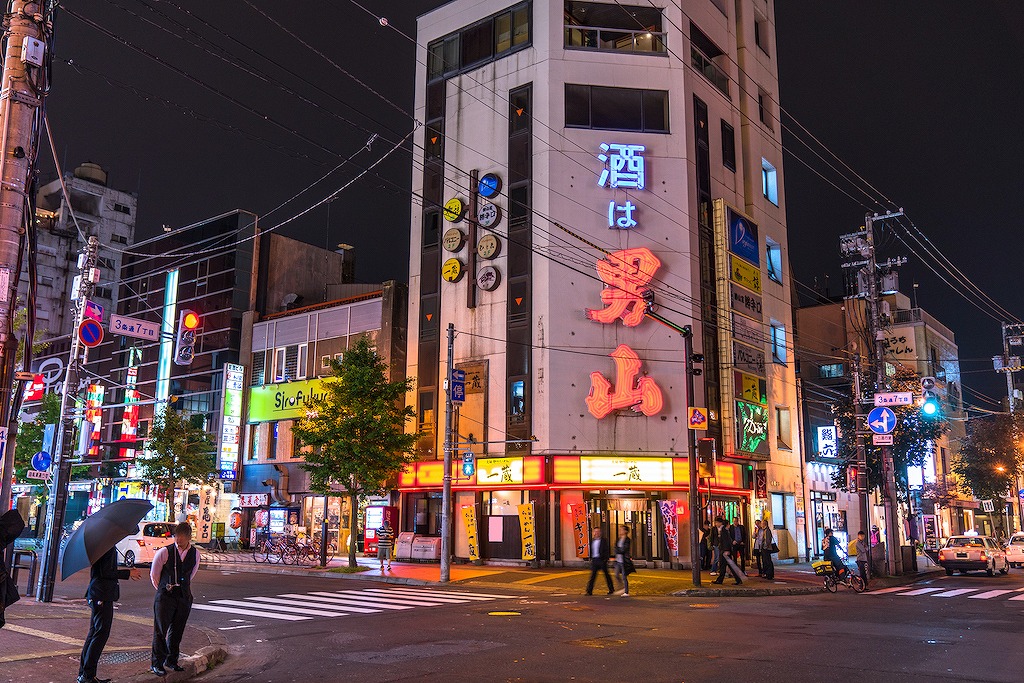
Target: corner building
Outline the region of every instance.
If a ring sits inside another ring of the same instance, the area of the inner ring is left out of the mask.
[[[447,325],[455,325],[454,370],[465,371],[465,395],[456,417],[459,448],[453,472],[455,553],[457,558],[570,564],[585,561],[587,528],[629,525],[637,559],[675,565],[689,563],[688,459],[690,452],[682,337],[644,314],[647,298],[675,325],[693,325],[695,349],[704,355],[692,405],[708,408],[708,422],[696,437],[716,439],[715,478],[701,479],[702,517],[738,517],[750,531],[753,518],[771,517],[783,558],[802,555],[804,546],[796,392],[772,2],[698,0],[628,4],[545,0],[526,2],[456,0],[418,19],[417,118],[426,122],[414,160],[410,279],[409,373],[417,381],[408,398],[418,417],[420,460],[400,477],[402,530],[436,536],[440,528]],[[473,468],[462,469],[466,452],[473,453]]]

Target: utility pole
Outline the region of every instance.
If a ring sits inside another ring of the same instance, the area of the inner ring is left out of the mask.
[[[1011,356],[1011,346],[1021,347],[1024,343],[1024,325],[1002,323],[1003,349],[1004,355],[1001,363],[997,363],[997,371],[1002,365],[1002,371],[1006,374],[1008,405],[1015,444],[1017,439],[1017,433],[1015,417],[1016,400],[1014,392],[1013,371],[1020,369],[1020,356]],[[1024,489],[1017,464],[1018,460],[1016,452],[1014,455],[1015,489],[1014,496],[1017,500],[1018,524],[1020,530],[1024,530],[1024,499],[1019,492]]]
[[[453,403],[451,390],[452,372],[454,365],[454,344],[455,330],[453,322],[447,325],[447,355],[446,376],[444,385],[445,393],[445,432],[443,450],[443,484],[440,574],[439,581],[444,584],[450,582],[450,573],[452,553],[451,543],[452,529],[452,478],[451,473],[453,458],[454,443],[453,432]]]
[[[45,19],[43,3],[24,0],[11,0],[5,24],[7,46],[0,90],[0,430],[6,445],[8,427],[11,422],[11,394],[18,339],[14,337],[13,321],[20,275],[22,248],[26,222],[34,220],[34,216],[26,216],[35,154],[35,132],[39,123],[42,98],[38,93],[45,91],[46,35],[52,29]],[[0,472],[3,482],[0,492],[0,514],[10,509],[14,454],[14,448],[5,448]]]
[[[86,303],[91,296],[100,273],[96,267],[98,247],[97,236],[90,236],[79,257],[79,267],[78,288],[76,292],[74,326],[71,338],[71,348],[62,391],[60,412],[61,420],[60,426],[55,435],[53,473],[47,510],[47,520],[43,562],[37,585],[36,598],[43,603],[52,601],[69,488],[75,442],[75,419],[71,412],[77,413],[81,392],[80,369],[84,361],[85,349],[79,337],[78,329],[84,318]],[[72,400],[76,404],[72,410]]]
[[[866,449],[863,438],[860,432],[866,418],[863,411],[860,364],[861,360],[860,354],[855,354],[852,372],[855,419],[856,458],[858,478],[857,485],[860,490],[861,479],[865,480],[861,492],[862,496],[861,507],[861,528],[865,531],[868,553],[867,572],[869,581],[872,573],[872,544],[870,528],[870,491],[867,485],[867,464]]]

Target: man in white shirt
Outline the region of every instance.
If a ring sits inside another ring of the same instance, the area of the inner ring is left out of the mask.
[[[150,574],[151,581],[156,591],[154,606],[154,636],[152,646],[151,671],[158,676],[166,675],[166,669],[177,671],[185,670],[179,664],[180,644],[193,601],[191,584],[199,568],[199,551],[191,544],[192,527],[183,521],[176,526],[174,532],[175,542],[157,551],[154,556]]]
[[[593,528],[590,550],[591,572],[586,590],[586,595],[592,595],[597,573],[602,570],[607,583],[609,596],[614,593],[614,586],[607,565],[610,555],[610,549],[608,541],[602,535],[602,531],[600,527]]]

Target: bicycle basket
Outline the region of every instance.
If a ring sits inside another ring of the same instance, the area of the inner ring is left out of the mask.
[[[818,561],[811,564],[815,574],[821,576],[833,573],[834,567],[830,561]]]

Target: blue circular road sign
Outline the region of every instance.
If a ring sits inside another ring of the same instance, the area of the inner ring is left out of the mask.
[[[497,195],[501,188],[501,179],[495,174],[489,173],[481,177],[478,183],[478,193],[485,198],[491,198]]]
[[[81,343],[87,347],[94,347],[100,344],[103,338],[103,331],[101,325],[97,321],[90,319],[84,319],[79,327],[78,333]]]
[[[44,451],[39,451],[31,458],[31,465],[34,470],[43,471],[48,470],[51,465],[51,458],[50,454]]]
[[[888,434],[892,432],[897,423],[897,418],[894,412],[888,407],[875,407],[868,415],[867,420],[867,424],[870,430],[877,434]]]

